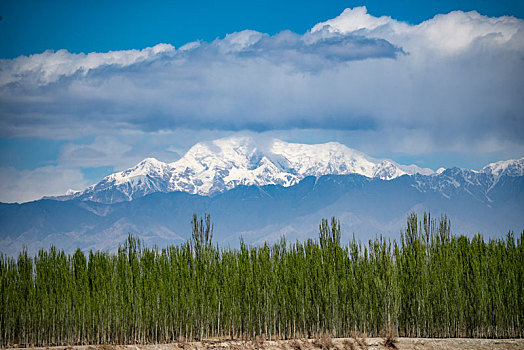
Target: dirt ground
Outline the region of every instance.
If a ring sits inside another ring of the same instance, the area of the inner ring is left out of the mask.
[[[456,349],[462,350],[469,349],[524,349],[524,339],[469,339],[461,338],[457,339],[413,338],[397,338],[390,344],[385,344],[386,340],[382,338],[366,338],[354,337],[331,339],[332,338],[272,341],[241,341],[219,340],[208,340],[200,342],[181,342],[166,344],[144,345],[121,345],[117,346],[107,345],[98,346],[46,347],[32,349],[47,350],[180,350],[205,350],[209,349],[238,350],[245,349],[256,350],[260,349],[269,350],[312,350],[317,349],[326,350],[395,349],[404,350],[443,349],[447,350]],[[28,349],[26,348],[11,348],[15,349]]]

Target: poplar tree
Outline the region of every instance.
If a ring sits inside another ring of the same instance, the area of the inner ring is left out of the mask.
[[[524,337],[524,231],[516,237],[512,231],[502,238],[485,239],[481,234],[470,237],[453,235],[448,217],[434,218],[425,213],[421,220],[413,213],[408,216],[398,241],[379,236],[364,243],[354,239],[342,244],[340,222],[335,218],[320,221],[318,239],[309,239],[304,242],[287,242],[284,237],[277,243],[251,247],[241,240],[239,250],[213,245],[213,227],[209,214],[201,218],[194,214],[191,222],[192,236],[186,243],[161,249],[145,247],[139,238],[131,235],[115,253],[90,250],[87,254],[78,249],[70,255],[51,247],[31,257],[25,249],[15,258],[0,254],[0,345],[6,347],[17,345],[36,346],[87,344],[139,344],[222,337],[252,339],[256,337],[277,338],[315,337],[325,332],[337,337],[346,337],[355,331],[378,337],[388,326],[401,336],[434,337]]]

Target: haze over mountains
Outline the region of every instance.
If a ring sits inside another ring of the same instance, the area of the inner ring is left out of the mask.
[[[510,230],[521,231],[524,226],[524,158],[493,163],[479,171],[456,168],[434,170],[402,165],[389,160],[378,160],[338,143],[314,145],[293,144],[277,140],[261,141],[246,137],[234,137],[196,144],[178,161],[168,164],[149,157],[128,170],[110,175],[83,191],[21,204],[0,204],[0,250],[8,254],[16,254],[25,244],[31,252],[52,244],[64,249],[115,249],[129,233],[139,234],[149,245],[178,244],[190,236],[190,221],[192,213],[210,213],[215,226],[215,241],[223,245],[238,245],[240,235],[248,243],[260,244],[267,240],[274,241],[285,235],[288,240],[315,238],[320,218],[334,216],[341,218],[344,241],[354,234],[357,239],[367,240],[377,234],[395,237],[404,226],[406,215],[410,212],[430,211],[434,215],[447,214],[452,221],[452,230],[458,234],[473,234],[480,232],[487,236],[501,236]]]

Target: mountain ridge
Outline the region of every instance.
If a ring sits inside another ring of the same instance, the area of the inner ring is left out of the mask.
[[[433,170],[412,165],[401,165],[389,159],[375,159],[363,153],[336,142],[311,145],[285,142],[277,139],[259,141],[249,137],[229,137],[206,142],[200,142],[189,149],[183,157],[173,163],[165,163],[153,158],[146,158],[133,167],[107,176],[97,183],[81,191],[70,192],[62,196],[46,197],[61,200],[66,200],[76,198],[107,203],[127,201],[155,192],[168,192],[179,191],[202,195],[216,195],[240,185],[251,185],[262,186],[274,184],[287,187],[296,184],[308,176],[359,174],[368,177],[389,180],[405,175],[422,174],[426,175],[433,174]]]
[[[524,158],[489,163],[479,171],[454,167],[435,171],[402,165],[386,160],[377,160],[337,143],[317,145],[290,144],[282,141],[256,142],[251,139],[229,138],[200,143],[191,148],[184,157],[174,163],[165,163],[153,158],[146,158],[133,167],[110,175],[82,192],[71,192],[65,196],[24,203],[0,203],[0,251],[13,255],[27,247],[32,253],[52,245],[71,251],[77,247],[84,249],[116,249],[129,233],[137,234],[149,245],[163,246],[182,242],[189,238],[189,222],[193,213],[210,213],[213,219],[216,239],[221,245],[236,245],[240,236],[246,243],[261,244],[266,241],[278,241],[284,234],[289,240],[315,238],[319,220],[336,215],[341,220],[345,239],[349,239],[352,233],[365,240],[377,234],[394,237],[404,226],[407,213],[429,211],[434,215],[447,214],[458,233],[472,235],[479,232],[496,237],[507,232],[524,228]]]
[[[165,163],[153,158],[146,158],[133,167],[107,176],[97,183],[83,190],[56,197],[47,197],[59,200],[67,200],[75,198],[105,203],[113,203],[132,200],[156,192],[173,192],[180,191],[199,195],[212,196],[232,189],[241,185],[252,186],[280,185],[287,187],[297,184],[306,177],[313,176],[358,174],[371,178],[377,178],[388,181],[404,175],[428,175],[435,176],[449,173],[449,169],[440,168],[436,172],[427,168],[421,168],[415,165],[401,165],[388,159],[376,159],[342,144],[334,142],[311,145],[285,142],[277,139],[259,141],[249,137],[229,137],[206,142],[200,142],[191,147],[181,159],[171,163]],[[481,180],[489,183],[494,187],[502,175],[517,176],[524,176],[524,156],[523,158],[494,162],[487,165],[480,170],[460,169],[463,174],[466,170],[469,178],[480,179],[482,173],[487,175]]]
[[[215,226],[215,239],[221,245],[237,245],[239,237],[243,237],[246,243],[261,244],[266,241],[278,241],[283,234],[290,241],[315,237],[318,224],[322,218],[335,216],[341,220],[344,240],[350,239],[352,234],[364,241],[379,233],[392,238],[405,226],[406,215],[413,211],[419,213],[429,211],[433,215],[448,214],[456,233],[471,235],[481,232],[487,236],[497,237],[511,230],[519,231],[524,228],[522,213],[524,209],[524,176],[502,175],[492,188],[489,173],[453,168],[436,175],[404,175],[391,180],[372,178],[357,174],[309,176],[293,186],[285,187],[281,185],[251,186],[241,185],[211,197],[181,192],[157,192],[132,200],[109,204],[78,199],[59,201],[49,199],[19,204],[0,204],[0,251],[15,255],[26,244],[33,253],[52,244],[69,251],[79,247],[83,249],[116,249],[129,233],[138,234],[149,246],[181,243],[190,237],[190,219],[193,213],[210,213]]]

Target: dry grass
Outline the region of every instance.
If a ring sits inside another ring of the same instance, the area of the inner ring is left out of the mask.
[[[356,350],[357,348],[353,339],[344,339],[343,342],[343,349],[346,350]]]
[[[388,333],[386,327],[380,337],[367,338],[365,334],[353,333],[350,338],[333,339],[329,334],[320,335],[315,339],[272,340],[256,339],[248,341],[242,340],[214,339],[207,339],[200,342],[196,341],[186,342],[182,341],[165,344],[110,345],[96,346],[88,345],[29,348],[19,348],[15,350],[72,350],[129,350],[212,350],[308,350],[320,349],[339,350],[360,350],[364,349],[387,350],[393,349],[410,350],[515,350],[524,349],[524,339],[488,339],[452,338],[441,339],[435,338],[397,338],[393,331]]]
[[[355,342],[358,346],[358,348],[363,349],[363,350],[368,348],[367,341],[367,335],[365,332],[361,334],[359,334],[356,332],[351,332],[351,337]]]
[[[388,349],[396,350],[398,348],[396,344],[398,343],[398,340],[395,329],[389,322],[384,328],[382,332],[383,334],[384,340],[384,344],[382,345]]]
[[[189,343],[188,345],[185,341],[181,341],[178,343],[180,348],[186,350],[184,349],[188,349],[190,348]]]
[[[332,339],[330,334],[327,332],[324,333],[320,335],[322,336],[316,338],[313,342],[313,345],[320,349],[325,350],[337,349]]]
[[[113,350],[114,348],[114,346],[110,345],[101,345],[97,348],[100,350]]]
[[[255,349],[263,349],[264,347],[264,345],[265,339],[259,336],[257,336],[254,341],[253,344]]]
[[[290,345],[293,350],[304,350],[304,347],[302,343],[298,340],[295,340],[291,341]]]

